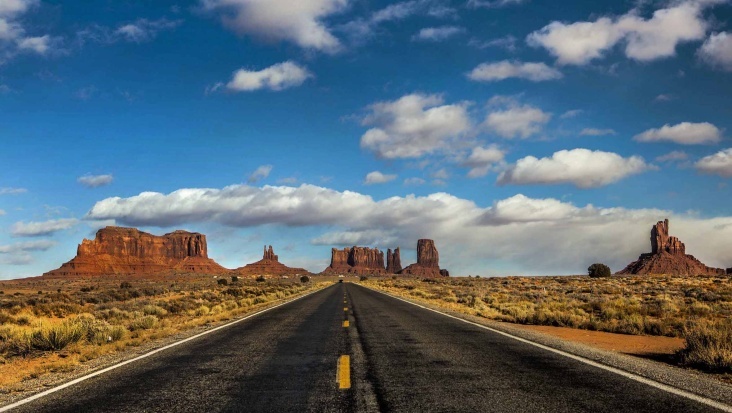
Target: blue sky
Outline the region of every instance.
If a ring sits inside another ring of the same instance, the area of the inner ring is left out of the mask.
[[[351,0],[205,0],[186,2],[62,2],[31,0],[0,0],[0,279],[38,275],[72,258],[77,244],[104,225],[136,226],[157,235],[181,228],[208,234],[210,256],[232,269],[260,258],[262,244],[272,244],[284,263],[320,272],[328,263],[331,247],[362,245],[402,249],[404,264],[414,261],[417,237],[435,238],[443,264],[456,275],[559,274],[582,273],[590,263],[601,260],[617,270],[648,249],[648,232],[655,221],[670,217],[671,232],[687,243],[687,250],[711,266],[732,267],[730,103],[732,88],[732,3],[724,0],[567,2],[531,0],[414,0],[399,2]]]

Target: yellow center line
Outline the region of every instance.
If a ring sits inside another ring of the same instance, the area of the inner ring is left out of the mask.
[[[339,386],[339,389],[350,389],[351,385],[350,378],[350,357],[347,355],[341,355],[338,361],[337,365],[337,369],[336,380]]]
[[[344,320],[343,323],[343,327],[347,327],[345,328],[349,327],[349,320]]]
[[[348,311],[348,307],[344,307],[344,311]]]

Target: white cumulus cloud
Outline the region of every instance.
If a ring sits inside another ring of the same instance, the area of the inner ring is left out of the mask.
[[[708,122],[698,123],[683,122],[672,126],[667,124],[659,128],[650,129],[635,136],[634,140],[641,142],[648,142],[669,141],[685,145],[706,144],[718,143],[722,137],[722,132],[714,125]]]
[[[478,146],[472,149],[470,154],[461,162],[462,166],[471,168],[467,175],[468,177],[475,178],[485,176],[493,166],[504,163],[505,151],[501,149],[496,145],[491,145],[487,147]]]
[[[580,136],[599,136],[610,135],[614,135],[617,133],[612,129],[605,129],[589,128],[585,128],[580,131]]]
[[[442,26],[440,27],[430,27],[421,29],[417,34],[413,36],[413,40],[438,42],[446,40],[452,37],[465,32],[465,29],[461,27],[451,26]]]
[[[248,182],[253,183],[257,182],[268,177],[274,167],[271,165],[260,165],[256,170],[252,172],[248,178]]]
[[[229,90],[238,91],[253,91],[263,89],[278,91],[294,87],[299,86],[314,75],[307,70],[307,69],[291,61],[285,61],[257,71],[242,69],[235,72],[232,79],[226,86]]]
[[[384,174],[379,171],[374,171],[367,174],[364,181],[364,184],[369,185],[386,183],[394,180],[397,178],[397,174]]]
[[[644,172],[655,167],[646,163],[642,157],[636,156],[625,158],[615,153],[580,149],[556,151],[551,157],[539,158],[530,156],[520,159],[499,175],[497,182],[502,185],[509,184],[521,185],[536,184],[561,184],[570,183],[579,188],[591,188],[603,186],[613,183],[632,175]]]
[[[552,198],[531,198],[520,194],[495,201],[489,207],[480,207],[472,201],[441,192],[425,196],[397,196],[380,200],[352,191],[340,191],[304,184],[298,187],[254,187],[239,185],[222,188],[186,188],[166,194],[149,192],[126,198],[108,198],[96,203],[86,217],[92,219],[112,219],[123,225],[178,226],[190,223],[210,222],[231,227],[257,227],[263,225],[308,226],[317,232],[310,242],[326,246],[366,244],[383,248],[401,246],[405,255],[419,237],[434,239],[440,251],[441,265],[457,274],[554,274],[583,273],[592,262],[603,262],[618,270],[651,248],[647,232],[658,219],[670,218],[674,234],[686,243],[688,251],[710,266],[729,266],[728,240],[732,237],[732,217],[705,218],[655,209],[627,209],[620,207],[579,206]],[[497,266],[511,262],[511,268]],[[330,252],[323,249],[324,258]]]
[[[112,183],[113,179],[113,175],[109,174],[103,174],[101,175],[85,175],[77,178],[77,182],[85,186],[92,188],[108,185]]]
[[[602,58],[608,51],[621,42],[625,45],[625,55],[629,58],[640,61],[649,61],[673,56],[679,43],[700,40],[704,38],[709,25],[702,15],[704,8],[711,5],[711,2],[682,1],[673,3],[669,7],[656,10],[649,19],[642,18],[636,9],[616,18],[602,17],[594,21],[575,22],[569,24],[557,21],[552,22],[543,28],[528,35],[527,42],[532,46],[544,48],[557,58],[559,64],[585,65],[595,59]]]
[[[560,79],[563,76],[561,72],[542,63],[503,60],[498,62],[480,64],[467,74],[468,78],[475,81],[491,82],[504,80],[510,78],[521,78],[536,82]]]
[[[331,32],[324,21],[328,17],[345,10],[349,3],[348,0],[300,0],[296,1],[282,0],[201,0],[202,7],[206,10],[219,13],[225,26],[242,35],[250,35],[272,41],[290,41],[303,48],[333,53],[341,49],[341,43]]]
[[[497,110],[488,113],[483,124],[490,130],[501,137],[508,139],[520,138],[525,139],[542,131],[543,126],[551,120],[551,114],[545,112],[538,108],[528,105],[517,105],[511,104],[507,109]]]
[[[727,71],[732,71],[732,34],[725,32],[713,33],[702,45],[698,52],[698,56],[704,61],[714,67],[718,67]]]
[[[360,141],[360,146],[375,153],[377,156],[388,159],[405,158],[416,158],[448,148],[450,143],[469,132],[471,125],[466,103],[444,104],[444,99],[438,95],[409,94],[394,101],[379,102],[369,106],[370,113],[362,119],[362,125],[374,126],[363,134]]]
[[[702,173],[715,174],[724,177],[732,177],[732,148],[729,148],[705,157],[695,163],[695,168]]]
[[[68,229],[78,224],[79,220],[72,218],[50,220],[39,222],[18,222],[13,225],[11,231],[11,235],[19,237],[30,237],[50,235],[56,232]]]

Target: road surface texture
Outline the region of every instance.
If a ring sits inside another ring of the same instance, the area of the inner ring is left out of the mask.
[[[557,354],[415,306],[354,284],[341,283],[228,327],[87,380],[18,407],[17,412],[289,412],[389,411],[394,412],[687,412],[715,411],[710,407]]]

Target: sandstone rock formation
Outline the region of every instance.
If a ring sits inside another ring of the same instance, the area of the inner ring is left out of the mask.
[[[638,260],[629,264],[626,268],[618,272],[618,274],[660,274],[683,275],[707,275],[724,274],[726,270],[706,266],[693,256],[685,254],[685,246],[677,237],[669,236],[669,221],[667,219],[654,225],[651,231],[651,253],[641,254]]]
[[[208,257],[206,235],[179,230],[162,236],[156,236],[133,228],[111,227],[99,229],[94,240],[84,239],[77,249],[77,256],[57,269],[46,273],[43,276],[90,276],[113,275],[137,275],[152,274],[170,270],[185,272],[220,274],[229,271]]]
[[[402,269],[400,254],[400,249],[397,247],[392,254],[392,249],[387,249],[387,255],[386,272],[392,274],[398,274]]]
[[[449,272],[446,270],[441,270],[439,267],[439,254],[433,240],[427,239],[419,239],[417,246],[417,263],[408,266],[401,271],[400,274],[417,276],[422,277],[430,277],[449,276]]]
[[[265,246],[262,260],[247,265],[233,270],[233,273],[246,276],[255,275],[272,275],[276,276],[291,275],[301,275],[310,274],[310,272],[302,268],[292,268],[280,263],[278,255],[274,255],[273,247],[270,245],[269,247]]]
[[[341,250],[334,248],[332,250],[331,264],[322,272],[325,274],[384,274],[387,272],[384,264],[384,256],[383,252],[376,248],[360,247],[354,246],[350,248],[345,248]]]

